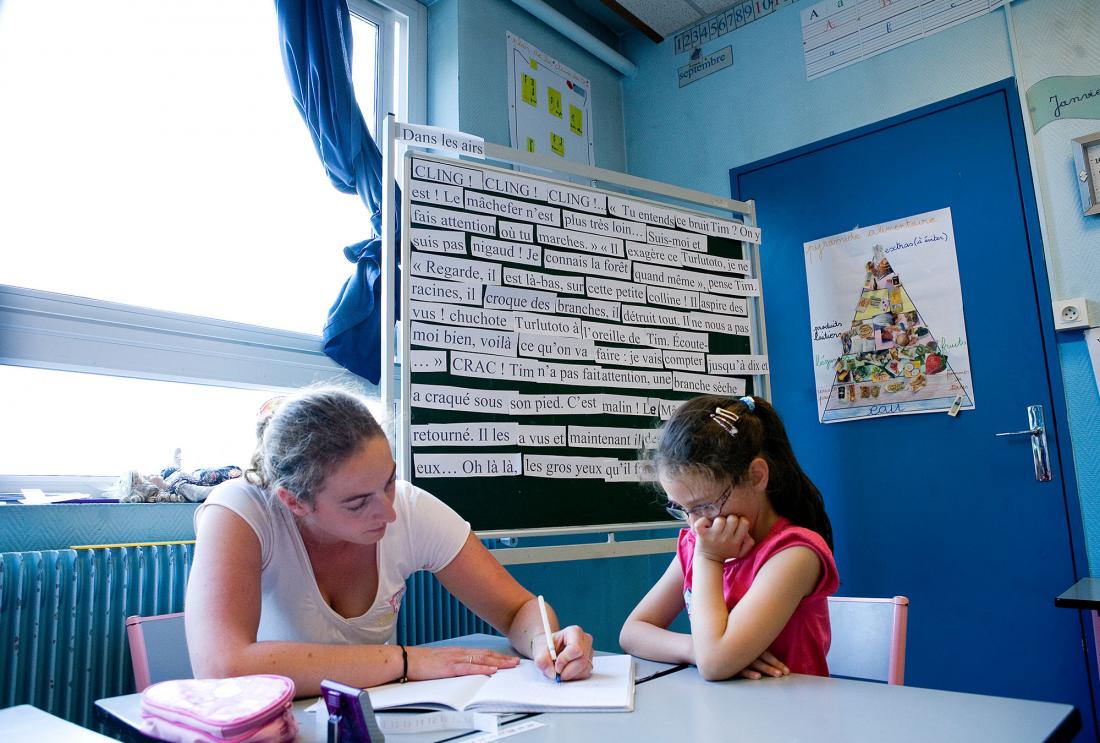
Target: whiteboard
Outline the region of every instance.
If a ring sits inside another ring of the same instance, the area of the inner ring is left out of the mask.
[[[591,112],[592,110],[590,81],[515,35],[507,33],[509,122],[512,147],[533,154],[558,158],[585,165],[594,165]]]
[[[410,481],[444,500],[479,530],[574,527],[664,521],[662,505],[645,487],[649,466],[641,453],[652,448],[662,423],[683,400],[705,392],[735,396],[758,392],[757,384],[769,371],[767,356],[753,349],[760,312],[759,279],[748,253],[759,240],[759,231],[742,222],[691,209],[466,160],[409,152],[404,161],[402,263],[402,420],[409,422],[402,436],[400,460],[411,465]]]

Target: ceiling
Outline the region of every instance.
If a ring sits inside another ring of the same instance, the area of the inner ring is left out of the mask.
[[[573,4],[620,35],[631,29],[640,31],[656,43],[682,29],[729,7],[733,4],[730,0],[573,0]]]

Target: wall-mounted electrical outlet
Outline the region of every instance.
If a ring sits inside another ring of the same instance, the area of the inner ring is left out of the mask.
[[[1055,330],[1063,330],[1082,329],[1090,327],[1086,297],[1058,300],[1053,302]]]

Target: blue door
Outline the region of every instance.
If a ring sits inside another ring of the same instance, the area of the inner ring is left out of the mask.
[[[906,675],[908,685],[1071,703],[1081,711],[1086,737],[1094,737],[1091,662],[1080,613],[1054,607],[1054,597],[1087,572],[1044,263],[1015,83],[1007,81],[873,125],[730,171],[733,198],[756,200],[762,234],[761,273],[774,401],[787,424],[799,458],[824,495],[834,527],[842,596],[907,596],[911,599]],[[977,408],[953,418],[941,413],[875,418],[825,425],[818,423],[803,246],[806,241],[950,206],[954,228]],[[1028,437],[994,438],[994,433],[1027,429],[1026,407],[1035,403],[1044,406],[1054,481],[1036,482]]]

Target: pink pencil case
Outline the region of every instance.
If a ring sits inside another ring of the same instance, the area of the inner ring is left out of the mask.
[[[147,687],[141,694],[142,732],[151,737],[176,743],[282,743],[296,738],[298,727],[291,711],[295,689],[292,679],[277,675],[252,675],[225,679],[192,679],[164,681]]]

